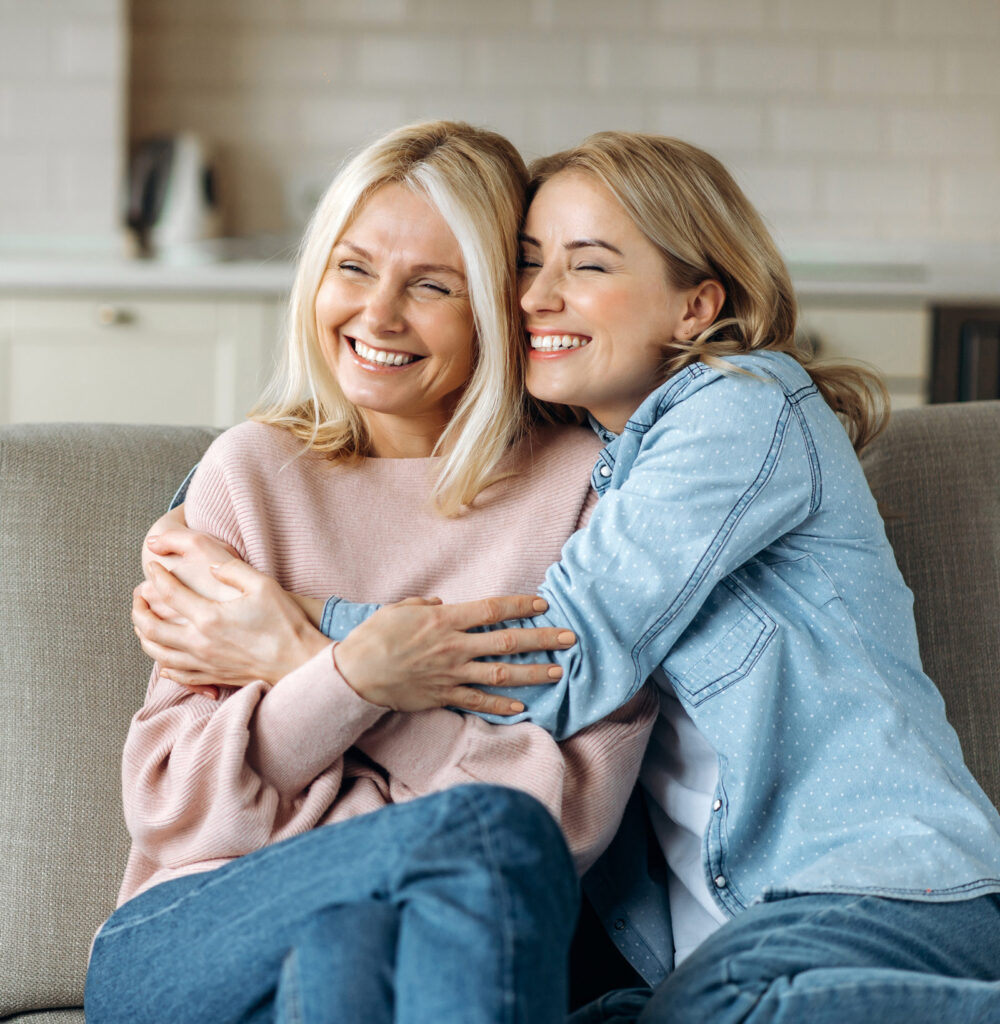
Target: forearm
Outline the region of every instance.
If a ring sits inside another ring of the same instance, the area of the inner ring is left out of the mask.
[[[336,675],[329,649],[272,688],[259,681],[215,700],[193,694],[154,673],[146,702],[132,722],[123,756],[123,792],[127,823],[136,843],[159,863],[187,863],[248,852],[299,826],[312,827],[339,792],[343,754],[385,711],[362,701]]]

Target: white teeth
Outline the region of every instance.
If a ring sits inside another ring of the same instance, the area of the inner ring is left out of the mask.
[[[537,335],[531,334],[530,339],[531,348],[536,350],[549,351],[577,348],[581,347],[589,343],[590,339],[585,337],[574,335]]]
[[[409,364],[417,358],[412,355],[401,353],[394,353],[369,347],[359,340],[354,339],[354,347],[357,354],[362,358],[368,361],[382,365],[399,366]]]

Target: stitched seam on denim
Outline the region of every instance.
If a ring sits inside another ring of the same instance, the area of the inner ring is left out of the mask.
[[[772,378],[784,391],[787,399],[791,404],[807,450],[808,463],[813,484],[809,510],[812,515],[818,510],[822,497],[822,481],[818,453],[812,433],[809,429],[800,406],[802,402],[815,396],[821,398],[818,388],[812,380],[792,392],[787,391],[783,380],[767,367],[761,369],[762,373]]]
[[[323,612],[321,617],[320,630],[323,634],[329,637],[332,626],[332,621],[335,607],[342,599],[336,596],[331,596],[324,606]]]
[[[285,974],[285,968],[291,960],[290,972],[292,984],[291,991],[286,994],[282,985],[282,994],[283,1002],[281,1008],[289,1024],[301,1024],[304,1020],[299,994],[301,990],[301,980],[299,976],[299,960],[297,948],[293,947],[286,956],[281,973],[282,979]]]
[[[807,890],[791,890],[789,897],[783,896],[767,902],[776,902],[781,899],[812,894],[857,895],[863,897],[891,894],[921,902],[936,902],[927,898],[928,895],[943,895],[971,893],[980,890],[991,890],[1000,893],[1000,878],[991,878],[987,877],[955,886],[939,888],[934,888],[928,893],[926,887],[912,888],[881,886],[843,886],[811,887]],[[786,891],[778,887],[774,887],[779,891]]]
[[[512,1024],[516,1024],[517,999],[514,993],[513,962],[513,947],[514,930],[505,886],[495,884],[500,863],[491,841],[490,831],[486,826],[479,806],[480,798],[478,790],[468,791],[457,791],[470,809],[477,824],[484,856],[490,866],[489,875],[494,892],[497,905],[501,908],[502,920],[498,922],[502,927],[501,955],[505,958],[501,973],[503,985],[502,1006],[503,1020]]]
[[[711,871],[711,859],[708,855],[707,844],[712,828],[716,829],[720,853],[720,859],[724,860],[727,855],[728,845],[727,815],[729,804],[728,793],[724,779],[722,758],[720,758],[717,786],[717,791],[722,793],[723,806],[717,814],[710,819],[703,844],[703,853],[707,867],[706,882],[710,892],[716,891]],[[727,880],[726,890],[719,898],[726,912],[735,917],[735,912],[726,904],[726,895],[732,896],[739,909],[745,910],[749,902],[737,883],[727,872],[724,861],[719,867]],[[718,826],[714,825],[718,819]]]
[[[668,608],[639,639],[632,651],[632,657],[635,674],[635,689],[642,683],[642,673],[639,661],[642,652],[677,616],[687,603],[692,593],[701,583],[718,557],[726,541],[740,520],[769,481],[778,463],[778,456],[783,445],[791,414],[789,405],[786,401],[776,423],[771,443],[757,476],[734,505],[717,532],[711,543],[680,592]]]
[[[668,407],[674,403],[676,392],[707,372],[707,368],[699,361],[686,367],[672,378],[669,385],[659,399],[655,408],[652,423],[642,423],[631,419],[627,421],[625,429],[637,433],[645,433],[661,417]]]
[[[818,454],[815,442],[800,406],[805,397],[810,397],[814,393],[819,394],[813,386],[809,394],[792,396],[790,400],[807,450],[808,462],[813,483],[809,512],[814,515],[819,509],[822,498],[822,478]]]

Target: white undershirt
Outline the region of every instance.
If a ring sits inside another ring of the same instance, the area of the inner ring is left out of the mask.
[[[659,687],[660,714],[656,722],[639,779],[645,789],[653,828],[664,854],[668,869],[668,892],[674,939],[676,966],[727,919],[727,915],[716,905],[706,880],[702,858],[702,841],[710,820],[718,777],[718,759],[714,750],[703,737],[676,697],[668,680],[658,670],[652,675]]]

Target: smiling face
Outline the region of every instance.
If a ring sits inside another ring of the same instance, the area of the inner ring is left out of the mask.
[[[672,339],[689,339],[709,325],[718,311],[705,307],[705,285],[683,291],[670,286],[663,258],[608,189],[590,174],[570,170],[557,173],[540,187],[527,213],[521,247],[521,302],[530,343],[527,386],[533,396],[552,402],[582,406],[607,428],[619,433],[634,410],[662,381],[665,348]]]
[[[404,185],[383,185],[368,199],[334,246],[314,304],[321,351],[347,400],[365,411],[375,455],[383,457],[419,457],[429,454],[447,424],[471,375],[474,355],[474,322],[460,246],[444,219],[428,199]]]

